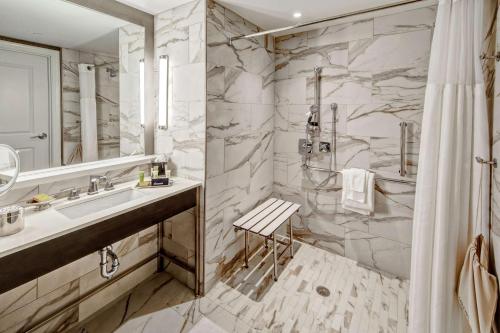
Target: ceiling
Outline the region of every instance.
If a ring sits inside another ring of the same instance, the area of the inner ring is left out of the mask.
[[[401,0],[270,0],[217,0],[223,5],[239,14],[251,22],[265,29],[273,29],[295,24],[334,16],[353,12],[369,8],[374,8],[379,6],[401,2]],[[300,12],[303,16],[299,18],[293,17],[294,12]]]
[[[318,19],[325,18],[360,10],[400,2],[402,0],[215,0],[226,7],[234,11],[250,21],[265,29],[272,29]],[[166,10],[191,1],[193,0],[117,0],[123,3],[154,15],[158,14]],[[294,12],[302,12],[302,17],[298,19],[292,17]]]
[[[60,0],[0,0],[0,35],[28,41],[66,48],[117,55],[118,51],[118,28],[131,23],[126,21]]]
[[[194,0],[117,0],[117,1],[145,12],[154,15],[158,14],[168,9],[176,7]]]

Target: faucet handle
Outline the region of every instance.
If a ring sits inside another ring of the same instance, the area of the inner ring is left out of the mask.
[[[114,189],[115,188],[113,183],[112,180],[112,179],[107,178],[106,181],[104,189],[105,191],[109,191]]]
[[[79,193],[80,195],[80,190],[75,187],[70,187],[72,188],[68,188],[61,191],[61,193],[65,192],[69,192],[67,199],[68,200],[70,201],[75,200],[80,198]]]

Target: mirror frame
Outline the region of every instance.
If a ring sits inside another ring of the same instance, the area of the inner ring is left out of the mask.
[[[8,183],[0,188],[0,196],[7,194],[12,188],[16,183],[16,181],[20,173],[20,161],[19,156],[16,150],[10,146],[5,144],[0,144],[0,148],[5,148],[11,152],[14,157],[15,162],[16,166],[16,173]]]

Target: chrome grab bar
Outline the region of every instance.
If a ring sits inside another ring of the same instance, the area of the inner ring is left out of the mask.
[[[400,125],[400,168],[399,172],[400,176],[405,177],[407,173],[406,170],[406,135],[407,123],[405,122],[401,122]]]

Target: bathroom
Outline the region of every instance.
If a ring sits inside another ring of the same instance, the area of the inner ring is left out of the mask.
[[[354,1],[174,0],[5,0],[0,6],[0,332],[491,332],[500,322],[496,260],[500,236],[498,171],[500,99],[496,70],[500,60],[497,14],[498,4],[490,0],[358,0]]]

